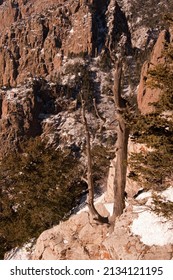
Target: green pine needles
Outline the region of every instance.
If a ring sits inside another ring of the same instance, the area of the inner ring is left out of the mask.
[[[159,101],[150,105],[154,105],[154,110],[151,114],[143,115],[139,114],[134,121],[132,128],[132,140],[138,143],[144,143],[147,147],[138,154],[133,153],[130,158],[129,163],[133,172],[129,173],[131,178],[138,181],[143,187],[159,190],[163,189],[170,185],[173,179],[173,108],[173,45],[170,44],[167,48],[165,52],[167,63],[158,65],[158,66],[148,73],[148,79],[149,81],[148,86],[161,89],[161,93]]]
[[[66,153],[59,150],[55,151],[52,147],[48,147],[39,138],[29,140],[22,148],[22,151],[9,155],[1,162],[0,175],[1,196],[0,197],[0,258],[3,257],[4,252],[16,246],[23,244],[31,238],[36,237],[44,230],[52,226],[68,216],[70,211],[79,198],[84,186],[80,179],[81,173],[78,160],[73,157],[70,153]]]

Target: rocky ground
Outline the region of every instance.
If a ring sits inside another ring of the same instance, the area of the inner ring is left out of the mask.
[[[136,197],[136,199],[130,199],[126,201],[126,208],[122,216],[117,219],[114,226],[111,223],[103,225],[93,221],[88,211],[87,206],[81,210],[76,214],[71,216],[68,220],[42,233],[34,246],[30,248],[28,244],[23,248],[11,252],[5,255],[5,259],[18,259],[51,260],[109,260],[113,259],[122,260],[153,260],[157,259],[164,260],[169,260],[173,259],[173,222],[162,217],[157,216],[153,211],[151,192],[144,192]],[[108,216],[112,215],[113,209],[113,203],[107,202],[106,196],[102,195],[102,197],[98,198],[95,203],[97,210],[104,216]],[[173,188],[171,187],[166,191],[161,193],[163,198],[173,202]]]

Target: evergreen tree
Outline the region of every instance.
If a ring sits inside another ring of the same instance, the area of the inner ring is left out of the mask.
[[[44,230],[54,225],[67,216],[81,194],[84,186],[81,182],[80,179],[81,174],[78,160],[73,157],[70,153],[65,153],[59,150],[55,151],[52,147],[46,147],[45,143],[40,140],[40,138],[37,138],[29,141],[26,145],[22,147],[22,152],[17,152],[8,156],[1,162],[0,177],[1,192],[0,203],[0,241],[1,247],[0,254],[2,258],[4,252],[11,248],[22,244],[31,238],[36,237]]]
[[[133,123],[133,131],[132,140],[137,142],[146,144],[148,150],[136,154],[132,154],[130,158],[130,163],[132,170],[130,174],[131,178],[140,182],[142,186],[145,186],[146,188],[161,189],[165,188],[170,185],[170,183],[173,178],[173,103],[173,64],[172,66],[173,58],[173,44],[169,44],[166,49],[165,54],[167,63],[164,64],[160,64],[148,73],[148,86],[162,89],[159,101],[151,105],[154,105],[154,109],[152,113],[145,115],[138,115]]]

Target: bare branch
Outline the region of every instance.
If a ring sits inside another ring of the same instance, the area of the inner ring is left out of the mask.
[[[93,103],[96,115],[101,121],[105,122],[106,120],[106,119],[102,117],[99,113],[97,107],[96,100],[97,99],[93,98]]]
[[[121,92],[121,86],[122,70],[122,59],[120,59],[116,62],[115,66],[114,81],[113,93],[114,91],[114,99],[115,105],[118,110],[121,110],[125,108],[126,106],[126,101],[123,97],[122,99]]]
[[[81,176],[81,180],[87,183],[88,186],[88,180],[86,178],[82,177]]]
[[[88,196],[87,200],[89,209],[91,214],[92,214],[94,220],[96,220],[102,223],[108,223],[108,217],[102,217],[97,211],[94,205],[94,185],[93,181],[92,164],[91,150],[90,141],[90,135],[88,127],[87,119],[85,113],[85,102],[82,98],[82,94],[81,96],[82,110],[82,115],[83,123],[85,128],[86,140],[86,145],[87,163],[87,176],[88,192]]]

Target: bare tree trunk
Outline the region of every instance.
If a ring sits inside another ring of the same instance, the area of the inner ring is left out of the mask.
[[[116,166],[114,186],[114,217],[120,216],[123,212],[123,210],[125,207],[125,189],[126,183],[127,163],[127,148],[128,144],[129,130],[126,126],[126,124],[121,114],[118,114],[117,118],[118,122],[117,140],[116,149],[117,147],[116,158]]]
[[[91,214],[92,214],[94,220],[97,220],[102,223],[108,223],[108,217],[103,217],[99,214],[95,208],[94,203],[94,185],[93,181],[92,164],[91,150],[90,141],[90,134],[89,132],[87,120],[85,114],[85,103],[83,99],[82,102],[82,116],[85,129],[86,139],[86,145],[87,163],[87,174],[88,192],[88,196],[87,200],[89,209]]]
[[[116,149],[116,166],[115,170],[114,189],[114,206],[113,219],[114,219],[122,214],[125,207],[125,188],[126,184],[127,162],[127,150],[129,133],[129,129],[126,124],[124,117],[124,114],[127,108],[126,105],[126,100],[123,99],[121,95],[121,82],[122,70],[121,61],[117,61],[115,68],[114,87],[114,97],[116,109],[116,118],[118,122],[117,136]]]

